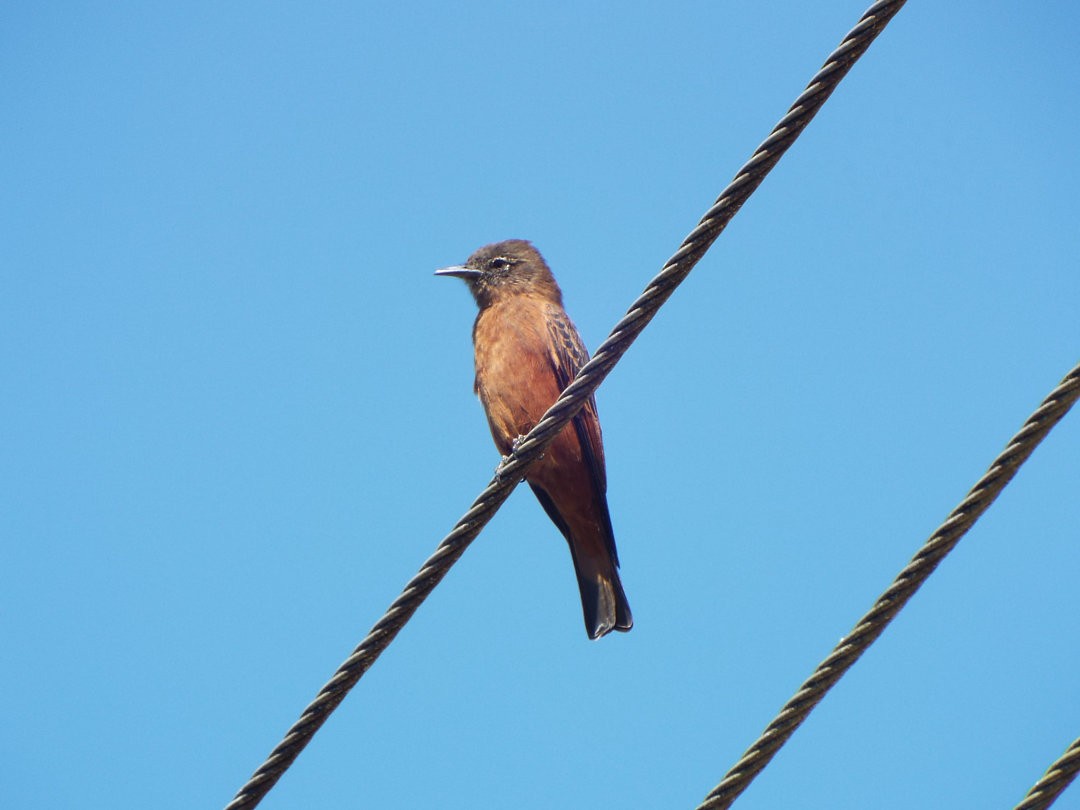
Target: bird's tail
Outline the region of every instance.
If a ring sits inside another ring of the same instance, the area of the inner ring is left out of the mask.
[[[586,629],[590,639],[597,639],[614,630],[624,632],[630,630],[633,624],[632,614],[614,561],[607,555],[593,557],[574,554],[574,564],[579,586]]]
[[[618,574],[617,554],[606,503],[601,493],[597,500],[602,510],[598,520],[578,519],[576,531],[572,531],[569,523],[555,506],[554,502],[544,489],[537,484],[529,482],[541,505],[566,539],[570,550],[579,586],[586,629],[590,639],[597,639],[614,630],[624,632],[630,630],[633,624],[632,614]]]

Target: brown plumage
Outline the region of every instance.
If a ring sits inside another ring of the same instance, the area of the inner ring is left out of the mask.
[[[476,374],[475,389],[483,405],[498,452],[509,455],[516,439],[528,433],[590,357],[563,307],[561,291],[540,253],[526,240],[511,240],[479,248],[463,266],[447,267],[436,274],[463,278],[480,308],[473,329]],[[529,471],[525,478],[549,516],[568,541],[577,577],[587,633],[595,639],[613,630],[626,631],[632,627],[631,613],[618,574],[618,559],[606,498],[606,472],[601,430],[594,398],[590,399],[547,448],[543,456]]]

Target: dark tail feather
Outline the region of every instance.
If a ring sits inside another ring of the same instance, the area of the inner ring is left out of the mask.
[[[567,540],[578,581],[587,633],[591,639],[597,639],[613,630],[624,632],[630,630],[633,624],[632,614],[617,571],[617,557],[606,503],[601,496],[603,524],[595,523],[590,531],[599,533],[587,533],[576,542],[566,522],[547,493],[535,483],[528,483],[546,512]],[[591,553],[585,553],[583,549],[589,549]]]
[[[629,631],[633,624],[631,611],[615,566],[611,561],[579,560],[575,558],[574,562],[579,586],[586,629],[590,639],[597,639],[614,630],[622,632]]]

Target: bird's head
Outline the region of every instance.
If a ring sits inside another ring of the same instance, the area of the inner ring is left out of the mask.
[[[436,271],[435,275],[457,277],[465,281],[481,309],[509,296],[524,294],[530,294],[562,304],[561,292],[550,270],[540,253],[528,241],[515,239],[487,245],[474,252],[463,265],[447,267]]]

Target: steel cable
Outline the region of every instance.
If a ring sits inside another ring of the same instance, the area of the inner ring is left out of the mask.
[[[288,768],[332,712],[394,638],[511,493],[531,465],[592,394],[667,299],[688,274],[830,96],[834,89],[906,0],[882,0],[871,6],[784,116],[657,275],[628,310],[590,360],[535,427],[500,464],[492,480],[351,655],[335,673],[273,751],[225,809],[232,810],[255,807]]]
[[[759,737],[696,810],[718,810],[729,807],[768,763],[831,688],[850,668],[883,631],[945,557],[998,496],[1039,443],[1080,397],[1080,369],[1080,365],[1073,368],[1033,414],[964,499],[931,536],[870,610],[803,684]]]
[[[1070,784],[1080,771],[1080,738],[1077,738],[1069,747],[1062,756],[1051,765],[1014,810],[1044,810],[1052,805],[1060,795]]]

